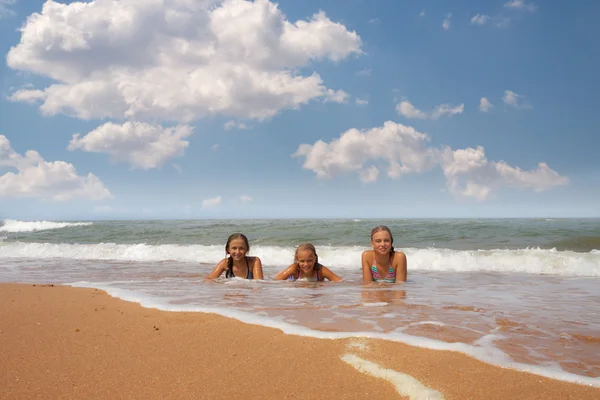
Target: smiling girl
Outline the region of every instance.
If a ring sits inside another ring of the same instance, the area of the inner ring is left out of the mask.
[[[294,263],[276,276],[273,280],[288,280],[323,281],[327,279],[334,282],[342,281],[342,279],[326,267],[322,265],[318,262],[318,258],[315,247],[311,244],[303,244],[298,247],[295,252]]]
[[[247,237],[241,233],[236,233],[229,236],[225,246],[225,251],[228,256],[219,262],[212,272],[205,279],[214,279],[219,277],[226,271],[226,278],[233,278],[235,277],[249,279],[263,279],[263,275],[262,266],[260,258],[246,255],[249,250],[249,243]]]
[[[367,250],[362,253],[362,267],[363,283],[376,282],[385,282],[389,283],[406,282],[407,276],[407,260],[406,255],[402,252],[395,252],[393,245],[393,237],[389,228],[385,226],[378,226],[371,231],[371,242],[373,250]]]

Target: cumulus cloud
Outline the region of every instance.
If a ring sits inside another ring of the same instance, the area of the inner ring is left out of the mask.
[[[453,150],[447,147],[440,153],[440,163],[444,174],[447,180],[447,185],[450,191],[457,196],[472,197],[478,200],[485,200],[491,192],[502,186],[508,186],[533,189],[536,193],[556,186],[568,184],[568,179],[559,175],[556,171],[552,170],[546,163],[540,162],[535,170],[524,171],[519,168],[507,165],[504,161],[494,162],[488,161],[485,155],[483,147],[479,146],[475,149],[471,148],[457,150]]]
[[[530,104],[525,101],[525,97],[510,90],[505,90],[503,98],[503,102],[507,105],[518,109],[533,108]]]
[[[393,179],[412,173],[423,173],[437,166],[441,167],[447,183],[448,190],[458,198],[467,197],[482,201],[495,191],[504,186],[531,189],[538,192],[569,183],[568,179],[560,175],[545,163],[539,163],[536,169],[527,171],[509,165],[502,161],[496,162],[487,160],[483,147],[453,150],[449,147],[434,148],[428,145],[430,139],[428,135],[417,131],[412,127],[387,121],[383,126],[362,131],[350,129],[328,143],[320,140],[312,144],[301,144],[292,157],[304,157],[303,168],[314,172],[319,179],[330,179],[343,173],[356,173],[361,181],[366,183],[376,181],[382,168],[387,169],[387,176]]]
[[[29,150],[23,155],[16,153],[12,148],[9,141],[4,135],[0,135],[0,167],[6,167],[16,169],[16,173],[8,172],[0,176],[0,197],[29,197],[62,201],[79,198],[84,199],[99,200],[112,197],[111,193],[104,186],[100,179],[91,173],[86,176],[79,176],[75,168],[72,164],[62,161],[47,162],[35,150]]]
[[[74,134],[68,146],[68,150],[80,150],[91,152],[109,154],[113,162],[128,162],[132,167],[146,170],[159,167],[171,158],[182,155],[189,144],[184,138],[192,134],[193,128],[186,125],[181,125],[169,128],[165,128],[159,125],[137,122],[127,122],[121,125],[113,123],[107,123],[97,128],[81,138],[79,134]]]
[[[252,201],[252,197],[245,195],[241,195],[243,196],[239,196],[241,197],[239,198],[241,202],[245,203],[250,202]]]
[[[309,20],[288,21],[276,4],[266,0],[188,1],[184,0],[140,1],[136,0],[76,2],[65,4],[47,0],[41,12],[30,15],[23,26],[20,43],[10,49],[7,56],[7,65],[15,70],[28,71],[52,79],[54,83],[42,89],[24,90],[12,96],[13,100],[41,100],[40,109],[44,115],[65,114],[83,119],[114,118],[136,120],[164,120],[186,122],[209,115],[221,115],[259,120],[269,118],[284,109],[294,109],[313,100],[344,102],[346,96],[344,91],[327,88],[319,75],[314,72],[302,75],[313,61],[328,60],[337,62],[362,53],[359,35],[327,17],[324,12],[317,12]]]
[[[377,180],[379,168],[386,168],[388,176],[394,178],[409,173],[424,172],[435,164],[433,151],[425,145],[431,139],[425,134],[417,132],[414,128],[388,121],[381,127],[374,128],[362,132],[356,129],[350,129],[329,143],[320,140],[311,145],[302,143],[292,157],[305,157],[303,168],[314,171],[319,179],[329,179],[342,173],[353,172],[358,173],[363,181],[367,182]]]
[[[359,98],[356,98],[355,100],[355,104],[358,105],[367,105],[369,103],[368,100]]]
[[[217,196],[217,197],[205,199],[202,203],[202,208],[206,208],[213,207],[217,206],[221,204],[221,196]]]
[[[448,30],[450,28],[452,13],[449,13],[443,21],[442,26],[442,27],[444,30]]]
[[[476,14],[471,20],[471,24],[482,25],[483,25],[491,18],[487,15],[481,14]]]
[[[34,104],[44,99],[46,96],[44,92],[40,90],[24,89],[19,89],[6,98],[10,101],[17,102],[22,102],[30,104]]]
[[[483,112],[488,112],[493,106],[491,102],[485,97],[483,97],[480,99],[479,106],[479,110]]]
[[[431,112],[425,112],[418,109],[408,101],[405,100],[396,105],[396,110],[400,116],[410,119],[438,119],[443,116],[450,116],[464,112],[464,103],[457,106],[452,106],[449,104],[443,104],[436,106]]]
[[[531,3],[527,3],[523,0],[511,0],[504,4],[504,7],[513,9],[526,10],[531,12],[535,12],[537,8],[538,7]]]

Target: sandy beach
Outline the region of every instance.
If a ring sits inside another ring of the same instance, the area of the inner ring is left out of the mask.
[[[0,385],[3,399],[56,399],[60,398],[145,399],[209,399],[266,398],[271,399],[364,398],[375,399],[410,398],[428,393],[434,398],[459,399],[600,399],[600,389],[553,380],[522,372],[492,366],[455,352],[429,350],[386,341],[366,339],[324,340],[283,334],[279,330],[246,324],[216,315],[197,313],[163,312],[113,298],[99,290],[37,284],[0,284]],[[361,371],[352,364],[361,363]]]

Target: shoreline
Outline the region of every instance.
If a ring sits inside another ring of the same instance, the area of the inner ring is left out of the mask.
[[[285,334],[279,329],[244,323],[234,319],[208,313],[159,311],[112,297],[102,290],[67,286],[0,283],[0,355],[4,361],[0,366],[0,384],[7,398],[272,398],[403,398],[397,390],[417,381],[416,390],[431,390],[447,399],[479,398],[561,399],[600,398],[600,388],[546,378],[526,372],[491,365],[454,351],[434,350],[378,339],[321,339]],[[368,374],[372,373],[394,378],[394,383]],[[351,362],[360,364],[360,372]]]

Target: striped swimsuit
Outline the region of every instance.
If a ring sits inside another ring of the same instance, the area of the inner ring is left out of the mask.
[[[371,269],[373,280],[373,281],[377,282],[378,281],[390,283],[395,283],[396,281],[396,274],[390,262],[390,267],[386,278],[382,278],[379,273],[376,266],[376,260],[374,260]]]

